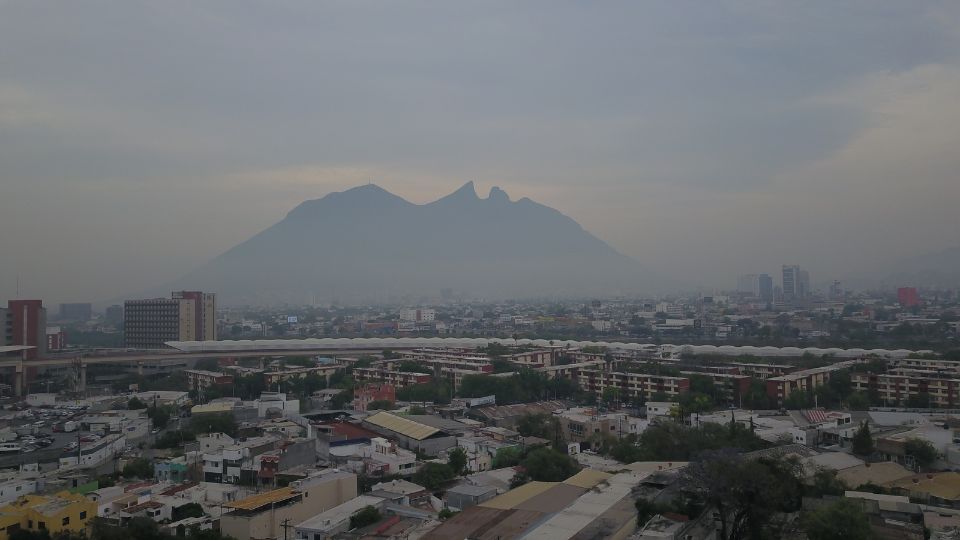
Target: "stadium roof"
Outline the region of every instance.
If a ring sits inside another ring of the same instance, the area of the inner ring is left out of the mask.
[[[470,348],[483,347],[491,343],[507,345],[524,345],[540,347],[565,347],[569,348],[604,347],[615,350],[648,350],[653,346],[679,354],[705,354],[729,356],[749,355],[767,357],[799,357],[809,353],[816,356],[831,355],[838,358],[856,358],[871,355],[883,357],[904,358],[915,351],[903,349],[868,349],[854,348],[850,349],[809,347],[805,348],[792,347],[713,345],[663,345],[657,346],[652,344],[594,341],[492,338],[401,337],[397,338],[324,338],[257,340],[195,341],[168,341],[166,345],[185,352],[197,353],[202,352],[278,351],[315,350],[349,350],[396,349],[430,347]]]
[[[379,412],[365,419],[365,421],[376,426],[384,428],[416,440],[423,440],[441,431],[437,428],[430,426],[405,418],[385,412]]]

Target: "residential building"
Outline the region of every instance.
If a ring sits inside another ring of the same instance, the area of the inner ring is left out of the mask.
[[[874,393],[888,405],[905,405],[911,397],[926,397],[928,402],[922,405],[928,407],[953,407],[960,402],[960,378],[957,374],[943,375],[933,371],[912,370],[904,368],[899,368],[887,373],[880,374],[864,373],[851,373],[851,380],[854,390],[858,391]]]
[[[97,514],[97,504],[81,495],[69,493],[64,491],[51,496],[26,495],[7,505],[0,507],[0,540],[7,540],[14,531],[23,530],[35,533],[45,531],[54,536],[61,532],[82,533],[87,531],[90,522]]]
[[[657,396],[676,397],[689,391],[690,384],[688,377],[679,377],[655,375],[631,372],[607,372],[596,370],[581,370],[578,374],[578,385],[582,390],[594,393],[599,398],[603,396],[604,390],[609,389],[618,394],[620,402],[626,402],[640,398],[647,400],[653,400]]]
[[[366,412],[369,404],[375,401],[384,401],[392,403],[396,401],[396,392],[394,386],[387,384],[367,384],[354,390],[353,409],[359,411]]]
[[[412,322],[434,322],[436,315],[435,309],[402,309],[399,314],[400,320]]]
[[[426,373],[408,372],[395,371],[382,367],[368,367],[366,368],[355,368],[353,371],[353,377],[358,381],[367,382],[384,383],[389,384],[397,388],[401,388],[409,385],[418,384],[429,383],[432,379],[431,375]]]
[[[848,368],[858,363],[857,359],[837,363],[827,366],[792,372],[784,375],[767,379],[767,395],[775,400],[779,407],[788,399],[791,393],[812,391],[828,382],[832,373],[838,370]]]
[[[285,526],[294,525],[356,498],[358,494],[357,485],[357,478],[355,474],[335,469],[328,469],[311,475],[306,478],[292,482],[290,486],[258,494],[223,505],[229,511],[221,516],[220,530],[223,534],[231,536],[238,540],[282,539],[286,531]]]
[[[66,334],[60,326],[51,326],[46,328],[46,351],[59,351],[66,348]]]
[[[187,378],[188,389],[198,391],[219,385],[228,385],[233,383],[233,376],[225,373],[202,370],[184,370]]]

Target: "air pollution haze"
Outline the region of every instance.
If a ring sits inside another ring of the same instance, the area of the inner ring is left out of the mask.
[[[227,261],[272,249],[286,260],[247,259],[234,278],[245,287],[253,272],[283,266],[299,278],[314,267],[342,271],[350,260],[364,262],[354,276],[389,284],[390,270],[412,272],[411,256],[462,258],[456,269],[436,264],[409,286],[467,288],[502,295],[563,290],[570,294],[666,292],[677,287],[730,288],[737,273],[776,272],[782,264],[802,264],[818,282],[836,279],[874,285],[889,279],[957,285],[960,260],[956,206],[960,196],[960,4],[929,2],[713,2],[696,5],[674,2],[319,3],[134,3],[115,1],[92,8],[82,3],[3,2],[0,10],[0,297],[39,297],[51,302],[112,300],[169,285],[229,291],[233,283],[209,284]],[[500,261],[523,255],[569,257],[551,280],[517,280],[515,289],[494,278]],[[471,201],[481,211],[444,213],[442,197],[471,179],[483,194],[496,185],[509,194]],[[374,191],[370,183],[382,187],[360,212],[323,202]],[[594,255],[606,260],[592,279],[573,261]],[[276,281],[262,287],[274,296],[323,294],[307,286],[284,294]],[[274,236],[305,246],[302,257],[287,244],[265,245]],[[465,267],[477,272],[438,281],[433,276]],[[511,215],[499,220],[500,203]]]

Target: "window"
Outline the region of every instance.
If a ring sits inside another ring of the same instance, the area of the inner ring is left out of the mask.
[[[27,528],[30,529],[34,528],[33,527],[33,522],[32,520],[28,520]]]
[[[62,525],[65,526],[69,524],[70,522],[70,520],[69,515],[68,517],[64,517],[62,520]]]
[[[45,530],[46,528],[45,522],[41,521],[39,522],[38,523],[38,530]]]
[[[86,511],[81,511],[79,515],[79,519],[83,520],[86,519],[87,513]]]

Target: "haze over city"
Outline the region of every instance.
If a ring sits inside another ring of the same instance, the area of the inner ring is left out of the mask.
[[[559,210],[625,255],[692,288],[730,288],[738,273],[778,272],[781,264],[802,264],[819,281],[883,278],[883,265],[956,247],[960,121],[960,14],[955,4],[927,2],[681,3],[517,3],[451,4],[295,3],[250,5],[109,2],[95,9],[81,3],[4,2],[0,8],[0,208],[1,297],[20,296],[60,301],[117,299],[168,284],[271,225],[303,201],[371,182],[415,203],[430,203],[472,179],[483,196],[493,185]]]

